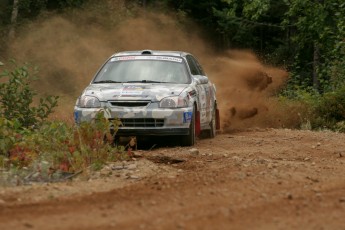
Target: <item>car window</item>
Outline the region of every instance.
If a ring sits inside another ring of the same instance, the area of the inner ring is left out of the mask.
[[[194,61],[193,60],[192,56],[188,55],[187,54],[186,59],[187,61],[192,75],[200,75],[200,73]]]
[[[195,63],[199,73],[201,74],[199,75],[205,75],[205,74],[202,67],[197,60],[197,58],[196,60],[193,56],[192,59]]]
[[[163,60],[149,60],[142,59],[134,60],[120,60],[114,59],[105,64],[99,72],[93,82],[104,81],[129,82],[130,81],[155,81],[160,82],[185,84],[190,83],[189,76],[184,62],[180,62]]]

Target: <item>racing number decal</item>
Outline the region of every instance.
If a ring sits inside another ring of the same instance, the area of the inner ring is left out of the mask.
[[[183,117],[183,123],[186,123],[191,122],[193,114],[193,112],[184,112]]]

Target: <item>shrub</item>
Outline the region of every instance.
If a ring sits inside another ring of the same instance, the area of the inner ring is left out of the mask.
[[[105,113],[109,112],[106,108],[100,110],[91,122],[83,122],[71,130],[71,137],[65,140],[67,148],[63,157],[64,166],[66,171],[70,169],[74,171],[85,168],[90,166],[96,170],[100,169],[107,161],[115,161],[115,160],[128,158],[121,148],[117,149],[113,147],[113,143],[120,121],[115,119],[116,120],[109,121],[106,117]]]
[[[0,117],[4,117],[8,120],[16,120],[24,127],[28,127],[36,125],[43,121],[52,113],[54,108],[57,106],[58,96],[48,96],[44,98],[40,97],[38,102],[34,102],[34,98],[37,94],[30,86],[31,82],[36,78],[37,70],[36,68],[31,68],[31,66],[27,64],[18,67],[14,62],[14,70],[9,70],[5,69],[0,75]],[[38,104],[35,106],[32,104]]]
[[[311,90],[310,91],[302,90],[296,90],[291,93],[283,95],[282,97],[288,100],[296,101],[305,105],[305,109],[300,111],[301,128],[306,129],[328,129],[341,132],[345,131],[344,125],[345,119],[345,85],[333,91],[324,93],[323,95]],[[294,97],[288,97],[292,95]]]
[[[7,181],[17,177],[17,181],[9,183],[20,183],[34,181],[55,181],[61,180],[66,173],[76,173],[84,171],[86,176],[90,170],[99,170],[108,162],[120,160],[129,160],[129,155],[124,150],[124,146],[113,146],[113,141],[115,137],[117,128],[120,124],[120,120],[114,120],[110,121],[104,117],[105,109],[101,109],[93,121],[89,122],[84,122],[79,125],[72,126],[64,122],[58,121],[45,121],[36,129],[27,129],[23,135],[19,135],[15,132],[6,131],[8,127],[10,131],[14,124],[4,119],[6,130],[0,127],[2,133],[9,134],[6,144],[5,151],[8,155],[0,155],[0,168],[5,168],[8,172]],[[3,183],[0,176],[0,184]]]
[[[17,130],[18,130],[20,126],[19,122],[15,120],[11,121],[6,119],[7,118],[0,117],[0,155],[7,155],[8,150],[11,149],[16,142],[20,137],[20,135]]]
[[[104,117],[104,109],[100,110],[95,119],[91,122],[84,122],[77,126],[71,126],[64,122],[58,121],[46,121],[36,130],[25,136],[13,146],[9,153],[24,150],[24,152],[32,154],[33,152],[42,161],[49,162],[50,167],[56,170],[67,171],[78,171],[94,165],[102,165],[108,161],[113,161],[118,159],[118,157],[123,157],[121,154],[122,152],[112,146],[116,132],[112,132],[112,127],[118,127],[119,121],[116,120],[110,121]],[[16,164],[19,165],[26,165],[24,164]]]
[[[332,92],[326,93],[321,97],[319,102],[314,110],[315,116],[314,124],[315,128],[326,128],[334,130],[339,130],[336,126],[344,127],[340,124],[345,121],[345,86],[344,86]],[[343,130],[341,127],[340,130]]]
[[[13,132],[14,123],[7,120],[8,119],[2,118],[0,116],[0,153],[5,154],[3,153],[7,152],[9,146],[12,146],[15,141],[15,136]]]
[[[297,87],[298,88],[292,89],[285,89],[280,96],[280,101],[283,102],[293,105],[291,106],[293,107],[288,109],[291,111],[296,111],[298,115],[299,119],[298,124],[296,124],[296,127],[298,127],[302,129],[312,129],[312,125],[311,122],[314,118],[314,111],[315,107],[318,103],[319,98],[320,98],[319,94],[311,89],[301,89]]]
[[[119,159],[129,159],[122,146],[114,148],[112,144],[120,122],[119,120],[108,121],[105,113],[110,112],[105,108],[100,110],[95,119],[90,122],[85,122],[78,125],[72,126],[65,122],[57,121],[52,121],[47,119],[57,105],[58,96],[49,96],[45,98],[39,98],[36,102],[34,99],[35,93],[30,87],[31,80],[35,77],[35,73],[31,75],[33,69],[29,65],[19,66],[15,66],[14,70],[4,70],[0,75],[0,168],[7,169],[8,173],[8,179],[19,178],[23,180],[33,177],[37,179],[47,181],[56,172],[68,172],[73,173],[82,171],[90,168],[96,170],[102,168],[105,163],[109,161],[115,161]]]

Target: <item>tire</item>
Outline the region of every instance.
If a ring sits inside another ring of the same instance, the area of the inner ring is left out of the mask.
[[[189,129],[189,134],[187,135],[181,136],[181,145],[184,146],[193,146],[195,143],[195,121],[196,111],[195,107],[194,107],[191,121]]]

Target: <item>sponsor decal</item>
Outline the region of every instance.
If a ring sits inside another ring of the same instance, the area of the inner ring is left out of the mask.
[[[77,124],[79,117],[78,111],[74,111],[74,119]]]
[[[112,58],[111,60],[112,62],[117,61],[130,60],[134,60],[137,58],[134,56],[122,56],[120,57]]]
[[[141,95],[143,92],[143,88],[139,86],[127,86],[123,88],[121,94],[122,95]]]
[[[195,97],[197,94],[195,90],[191,90],[193,91],[188,92],[188,95],[192,97]]]
[[[192,121],[193,112],[184,112],[183,117],[183,123],[188,123]]]
[[[177,62],[181,63],[182,62],[182,58],[173,57],[165,56],[122,56],[118,57],[115,57],[111,59],[111,62],[118,61],[136,60],[159,60],[166,61]]]

